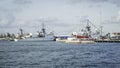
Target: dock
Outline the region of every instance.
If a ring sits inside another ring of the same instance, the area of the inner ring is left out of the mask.
[[[120,43],[120,40],[95,40],[95,42],[105,42],[116,43]]]

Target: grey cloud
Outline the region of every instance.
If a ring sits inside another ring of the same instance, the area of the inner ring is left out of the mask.
[[[96,3],[107,2],[109,0],[71,0],[71,4],[72,3],[76,4],[75,3],[87,2],[92,3]]]
[[[14,25],[15,26],[16,21],[15,23],[16,15],[16,14],[22,11],[24,7],[25,8],[26,8],[26,4],[29,4],[33,2],[30,0],[0,0],[0,25],[3,25],[0,27],[9,27]]]
[[[37,22],[46,23],[55,22],[59,20],[58,18],[41,18],[39,19],[33,20]]]
[[[119,8],[120,6],[120,0],[109,0],[114,4],[116,4]]]
[[[43,22],[46,26],[51,27],[55,26],[58,27],[63,27],[70,26],[70,24],[68,24],[68,23],[61,20],[57,18],[40,18],[42,19],[37,19],[29,21],[26,21],[26,23],[22,25],[25,25],[23,26],[34,27],[41,27],[41,25]],[[29,24],[28,25],[28,23],[29,23]]]
[[[83,2],[93,3],[91,4],[95,3],[93,4],[97,3],[101,3],[106,2],[114,4],[120,7],[120,0],[71,0],[71,3],[75,4]]]
[[[110,16],[112,17],[108,20],[105,20],[101,23],[104,25],[116,24],[116,25],[120,26],[120,18],[119,17],[120,15],[119,14],[116,16]]]
[[[120,21],[114,20],[107,20],[101,23],[104,25],[116,24],[119,26],[120,26]]]
[[[22,5],[32,3],[32,1],[30,0],[14,0],[13,3],[18,5]]]
[[[72,25],[71,24],[68,24],[68,22],[67,23],[57,18],[40,18],[40,19],[34,19],[35,20],[23,21],[23,22],[26,22],[20,25],[19,27],[20,27],[26,30],[30,31],[32,29],[35,32],[39,30],[41,30],[42,24],[44,22],[46,28],[46,31],[50,32],[49,31],[54,31],[57,32],[58,30],[61,30],[62,31],[63,30],[64,31],[64,30],[67,30],[69,27],[72,27]],[[28,29],[28,28],[30,28]],[[29,30],[30,29],[30,30]]]

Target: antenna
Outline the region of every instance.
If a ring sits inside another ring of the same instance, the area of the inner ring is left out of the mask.
[[[103,33],[103,29],[102,22],[102,12],[100,10],[100,35],[104,34]]]

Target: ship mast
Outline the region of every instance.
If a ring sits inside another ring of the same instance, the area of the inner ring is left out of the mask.
[[[23,29],[20,28],[20,34],[23,35]]]
[[[46,32],[45,29],[46,31],[44,23],[42,23],[42,29],[41,29],[44,35],[46,34]]]
[[[103,34],[103,29],[102,31],[103,27],[101,23],[103,22],[102,21],[102,13],[100,11],[100,36],[104,35]]]
[[[87,20],[87,24],[86,28],[88,32],[91,31],[89,23],[89,20]]]
[[[91,28],[89,24],[89,20],[87,18],[87,24],[86,29],[89,37],[91,37]]]

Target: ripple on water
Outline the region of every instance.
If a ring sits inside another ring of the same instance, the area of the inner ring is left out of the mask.
[[[90,45],[83,44],[77,45],[63,43],[49,42],[19,42],[13,43],[15,42],[11,42],[7,43],[0,43],[0,68],[119,68],[120,66],[120,47],[118,43],[117,44],[99,43],[94,44]]]

